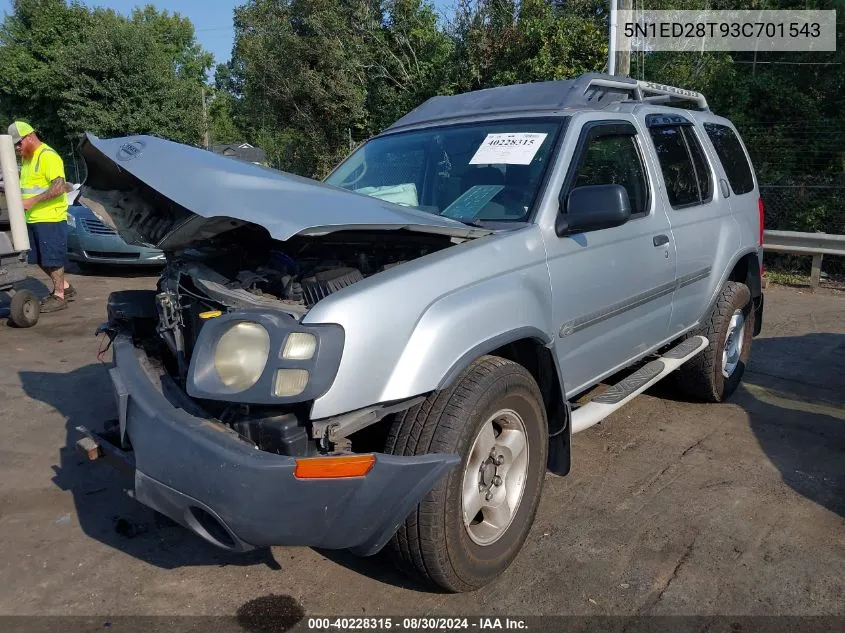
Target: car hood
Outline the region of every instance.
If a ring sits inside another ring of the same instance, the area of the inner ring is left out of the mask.
[[[168,249],[177,249],[248,223],[264,227],[273,239],[284,241],[296,235],[320,235],[341,230],[407,230],[466,238],[478,237],[491,233],[488,229],[471,227],[457,221],[352,192],[316,181],[215,154],[209,151],[149,136],[136,136],[108,139],[86,134],[80,147],[88,172],[81,198],[118,231],[125,241]]]

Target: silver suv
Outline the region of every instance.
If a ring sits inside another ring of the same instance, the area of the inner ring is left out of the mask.
[[[83,429],[78,444],[92,459],[104,458],[134,473],[134,497],[218,546],[238,551],[275,545],[307,545],[373,554],[388,544],[402,566],[451,591],[474,590],[501,574],[518,554],[536,514],[545,472],[569,473],[571,435],[598,422],[668,374],[687,395],[715,403],[731,396],[742,377],[762,316],[761,266],[762,206],[748,155],[732,123],[711,113],[700,93],[603,75],[586,75],[574,80],[509,86],[431,99],[356,150],[322,184],[216,155],[147,136],[103,140],[89,135],[82,146],[89,172],[82,200],[127,240],[162,248],[168,260],[156,290],[114,292],[102,330],[112,338],[118,420],[103,433]],[[612,376],[615,383],[579,407],[585,393]]]

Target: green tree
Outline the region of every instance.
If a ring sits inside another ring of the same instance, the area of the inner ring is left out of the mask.
[[[265,149],[273,166],[307,175],[324,175],[357,142],[373,134],[428,97],[451,89],[449,68],[453,49],[452,37],[438,29],[436,13],[431,5],[419,0],[251,0],[236,10],[236,34],[232,60],[218,71],[235,101],[233,117],[248,131],[250,140]]]
[[[244,133],[238,125],[233,115],[236,105],[234,97],[224,90],[211,88],[207,92],[209,137],[211,144],[222,144],[240,142],[245,138]]]
[[[601,70],[605,64],[607,56],[607,28],[603,13],[594,8],[590,10],[586,3],[557,3],[543,0],[479,0],[474,2],[463,0],[459,6],[454,24],[455,35],[458,41],[456,67],[459,73],[458,84],[462,91],[507,84],[570,78],[586,72]]]
[[[89,8],[75,2],[67,4],[62,0],[14,0],[11,12],[0,27],[0,107],[4,119],[25,118],[38,127],[49,142],[68,152],[73,138],[86,130],[105,136],[149,133],[188,143],[199,143],[202,133],[202,89],[213,58],[196,44],[191,22],[177,14],[161,12],[150,6],[137,10],[128,18],[109,10]]]
[[[243,86],[240,118],[249,121],[251,138],[267,151],[270,164],[280,168],[306,174],[323,173],[343,155],[350,131],[358,133],[366,127],[364,48],[363,37],[351,27],[356,12],[363,9],[360,2],[327,0],[252,0],[235,12],[235,41],[232,64],[233,80]]]

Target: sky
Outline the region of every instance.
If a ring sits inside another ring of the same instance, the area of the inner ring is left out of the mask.
[[[146,4],[152,4],[158,8],[182,14],[193,22],[199,43],[214,55],[216,63],[223,63],[229,59],[233,43],[233,11],[236,6],[245,4],[246,0],[116,0],[87,0],[83,4],[112,8],[123,14],[129,14],[134,7]],[[455,0],[435,0],[434,3],[438,10],[449,10],[455,4]],[[11,11],[11,0],[0,0],[0,13],[7,13]]]

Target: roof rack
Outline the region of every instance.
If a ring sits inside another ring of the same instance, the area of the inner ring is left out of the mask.
[[[623,79],[594,78],[590,80],[585,95],[593,88],[603,88],[615,90],[620,90],[630,93],[632,100],[643,102],[658,103],[667,103],[674,99],[695,102],[703,110],[710,110],[705,97],[700,93],[671,86],[627,78]]]

